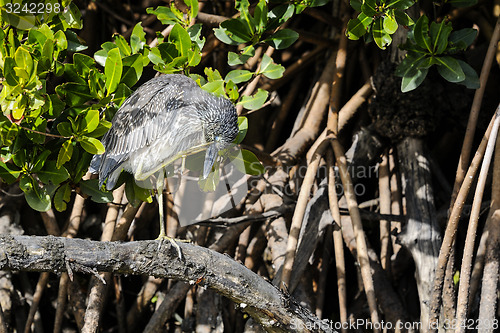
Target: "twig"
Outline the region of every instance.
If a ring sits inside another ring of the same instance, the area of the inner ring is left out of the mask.
[[[380,208],[380,213],[385,214],[391,214],[391,193],[389,176],[388,157],[388,153],[387,151],[382,155],[382,160],[379,165],[379,186]],[[388,276],[390,276],[391,260],[391,230],[390,221],[384,219],[380,221],[380,235],[381,251],[380,256],[382,268],[387,272]]]
[[[453,207],[461,185],[464,180],[470,158],[470,153],[472,146],[477,122],[487,82],[496,51],[500,34],[500,16],[496,23],[483,64],[480,76],[480,87],[476,90],[471,109],[465,135],[457,170],[450,206]]]
[[[490,165],[495,145],[500,124],[500,104],[496,111],[495,119],[493,125],[488,141],[476,187],[471,213],[469,221],[462,262],[460,274],[460,281],[457,305],[457,312],[456,316],[459,322],[466,322],[468,305],[469,287],[472,262],[476,233],[480,212],[482,199]],[[456,332],[459,333],[464,333],[466,325],[460,325]]]
[[[333,237],[337,278],[337,286],[339,298],[339,310],[341,323],[347,323],[347,305],[346,284],[345,261],[341,223],[341,219],[335,184],[334,159],[332,150],[328,150],[326,155],[328,171],[328,188],[329,206],[334,220],[333,231]],[[341,327],[341,332],[344,333],[347,331],[343,324]]]
[[[4,316],[3,310],[0,304],[0,333],[7,333],[9,332],[6,325],[6,320]]]
[[[357,258],[360,265],[361,273],[364,287],[367,298],[374,330],[376,332],[380,332],[379,319],[377,308],[377,304],[375,295],[373,279],[370,268],[370,262],[368,256],[366,240],[357,203],[352,180],[348,170],[347,163],[344,151],[337,139],[331,141],[337,164],[340,171],[340,176],[342,183],[350,214],[357,246]]]
[[[330,138],[326,138],[316,151],[308,167],[302,184],[293,216],[289,234],[287,246],[281,279],[281,288],[290,288],[290,283],[291,275],[295,258],[298,241],[304,215],[309,199],[310,194],[316,175],[317,170],[323,153],[329,143]]]
[[[24,333],[28,333],[31,332],[31,326],[34,320],[34,318],[44,290],[49,278],[49,272],[42,272],[36,286],[35,292],[33,296],[33,300],[31,305],[24,329]]]
[[[87,309],[85,313],[84,324],[81,332],[88,333],[96,332],[100,321],[102,309],[104,305],[104,298],[101,296],[106,294],[107,287],[110,283],[112,277],[111,273],[107,272],[100,275],[99,278],[95,276],[91,278],[89,285],[90,285],[90,292],[89,292]],[[106,242],[112,240],[116,222],[119,212],[120,206],[109,203],[101,238],[101,241]],[[121,203],[125,188],[125,184],[113,191],[113,201]]]

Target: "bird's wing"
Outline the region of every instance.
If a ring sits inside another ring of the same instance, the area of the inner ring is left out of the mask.
[[[101,184],[115,170],[137,150],[150,145],[161,137],[167,131],[178,113],[174,111],[190,106],[190,102],[183,99],[184,92],[200,89],[194,81],[182,75],[166,75],[154,79],[147,82],[140,87],[127,99],[114,116],[111,128],[102,139],[106,152],[102,155],[99,170]]]

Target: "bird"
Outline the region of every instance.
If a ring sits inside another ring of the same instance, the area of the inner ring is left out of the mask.
[[[105,188],[110,191],[115,187],[122,170],[132,174],[138,184],[151,182],[156,193],[159,208],[160,226],[159,239],[170,238],[166,236],[163,215],[163,168],[180,158],[198,151],[206,150],[203,166],[203,178],[208,178],[219,152],[228,147],[235,139],[239,132],[236,108],[229,99],[206,92],[191,78],[182,74],[167,74],[153,78],[142,85],[125,100],[112,119],[110,130],[102,137],[101,141],[105,149],[103,154],[94,156],[90,164],[90,173],[99,173],[99,184],[101,188],[106,180]]]

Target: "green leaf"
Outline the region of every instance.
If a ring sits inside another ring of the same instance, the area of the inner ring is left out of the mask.
[[[432,22],[430,28],[430,34],[433,46],[433,53],[436,55],[442,54],[445,50],[448,44],[448,38],[453,29],[451,23],[446,23],[444,20],[439,24],[435,22]]]
[[[378,47],[383,50],[389,45],[391,44],[392,40],[391,36],[385,31],[383,25],[383,21],[381,17],[375,19],[372,30],[373,38]]]
[[[453,83],[460,82],[465,80],[465,74],[457,60],[449,56],[445,56],[441,57],[434,57],[440,65],[438,67],[438,71],[441,76],[448,81]]]
[[[266,30],[270,31],[274,30],[284,23],[293,16],[295,6],[292,3],[279,5],[271,9],[268,13],[268,23],[266,27]]]
[[[131,204],[135,207],[139,206],[142,202],[147,202],[152,203],[152,198],[150,190],[139,187],[131,175],[126,175],[131,177],[125,181],[125,191],[127,199]]]
[[[203,49],[203,47],[205,43],[205,37],[203,37],[202,32],[202,25],[200,22],[189,27],[187,30],[188,33],[192,42],[196,44],[199,50]]]
[[[228,19],[230,20],[223,21],[220,25],[221,28],[225,29],[224,32],[231,40],[239,44],[249,42],[253,36],[247,25],[238,19]],[[216,33],[216,37],[219,38],[219,37]],[[220,40],[224,42],[224,40]]]
[[[202,86],[202,90],[203,89],[208,92],[212,93],[218,96],[224,96],[225,94],[224,85],[224,81],[222,80],[215,80],[217,81],[213,81],[209,82]]]
[[[383,28],[387,34],[393,34],[397,31],[398,27],[398,24],[395,19],[394,17],[389,16],[385,16],[383,19]]]
[[[401,62],[398,66],[395,71],[395,75],[400,77],[407,76],[411,76],[414,74],[408,74],[418,69],[418,65],[423,59],[427,57],[427,55],[423,54],[417,57],[410,56],[408,53],[407,55]]]
[[[23,30],[27,30],[35,27],[36,19],[34,15],[22,15],[14,10],[11,11],[11,13],[8,13],[5,8],[1,8],[1,15],[2,21],[11,25],[17,29]]]
[[[429,20],[426,15],[422,15],[417,21],[413,29],[413,34],[417,45],[424,49],[426,49],[430,52],[433,52],[433,48],[432,46],[431,39],[429,36]]]
[[[403,26],[408,27],[414,24],[414,22],[404,11],[400,10],[394,10],[394,12],[395,18],[398,24]]]
[[[72,125],[68,122],[62,122],[58,124],[57,125],[57,129],[59,133],[63,136],[68,137],[72,136],[73,134],[71,126]]]
[[[103,120],[100,121],[98,127],[93,131],[89,133],[86,135],[94,138],[99,138],[103,136],[111,127],[111,122],[108,121],[103,119]]]
[[[480,83],[479,78],[476,72],[470,65],[465,62],[461,60],[457,60],[461,67],[465,75],[465,80],[458,83],[465,85],[467,88],[472,89],[477,89],[480,87]]]
[[[86,82],[85,78],[81,77],[78,72],[75,64],[66,63],[62,66],[64,66],[64,74],[67,80],[68,81],[72,81],[80,84],[87,85],[87,80]]]
[[[422,83],[426,76],[428,72],[428,69],[418,69],[409,73],[403,77],[401,85],[401,90],[404,94],[404,92],[408,92],[415,89]]]
[[[47,123],[47,119],[46,119],[42,117],[38,117],[30,124],[30,128],[39,132],[44,133],[46,132]],[[35,143],[39,144],[43,144],[46,140],[46,136],[45,135],[29,131],[26,131],[26,135],[29,139]]]
[[[126,85],[124,83],[120,83],[118,86],[116,91],[112,100],[112,102],[119,106],[124,102],[126,98],[130,96],[132,93],[131,89]]]
[[[256,22],[257,32],[260,33],[264,32],[265,29],[267,25],[268,19],[268,10],[266,2],[266,0],[259,0],[259,1],[254,10],[254,18]]]
[[[201,53],[197,46],[195,44],[194,46],[194,50],[189,49],[188,51],[188,55],[187,66],[192,67],[194,67],[198,65],[201,61]]]
[[[94,131],[97,127],[99,124],[99,120],[100,116],[98,110],[91,109],[90,108],[82,119],[82,123],[83,131],[84,133],[88,133]]]
[[[46,211],[50,209],[51,205],[51,197],[55,190],[55,186],[51,185],[46,185],[42,187],[30,176],[25,175],[21,177],[20,183],[20,187],[25,194],[25,198],[30,207],[38,211]]]
[[[116,49],[111,49],[108,53],[105,65],[104,73],[106,78],[105,86],[107,91],[107,96],[115,91],[117,87],[120,82],[122,71],[122,61],[119,49],[115,48]]]
[[[47,184],[51,183],[57,185],[68,179],[69,179],[70,175],[64,166],[58,168],[56,161],[48,160],[44,165],[44,167],[39,171],[37,173],[38,178],[44,183]]]
[[[90,71],[91,70],[96,68],[96,63],[94,59],[84,54],[80,53],[74,53],[73,57],[73,61],[75,68],[77,72],[81,77],[88,78]]]
[[[59,168],[65,163],[70,160],[73,153],[73,148],[72,141],[70,140],[66,140],[62,145],[61,149],[59,150],[56,167]]]
[[[268,91],[259,88],[257,93],[256,93],[252,96],[242,96],[241,100],[238,104],[242,105],[245,109],[252,110],[260,109],[267,99],[268,95]]]
[[[263,174],[265,171],[264,167],[255,155],[255,154],[250,151],[242,149],[236,151],[238,152],[230,157],[231,161],[240,172],[251,175],[256,176]]]
[[[30,171],[30,172],[35,173],[36,173],[42,169],[45,164],[46,161],[48,156],[52,153],[51,152],[50,150],[44,150],[42,153],[37,156],[36,157],[33,163],[33,165]]]
[[[242,142],[245,137],[248,130],[248,121],[247,117],[241,116],[239,116],[238,119],[238,127],[239,131],[238,134],[233,142],[234,144],[238,144]]]
[[[13,58],[9,57],[5,57],[4,61],[4,65],[3,72],[5,76],[5,79],[8,85],[12,86],[16,86],[18,85],[20,81],[15,72],[14,68],[16,64]]]
[[[227,82],[230,80],[234,82],[235,83],[247,82],[248,81],[252,78],[253,74],[251,71],[247,70],[235,70],[231,71],[226,75],[225,80]]]
[[[26,70],[26,71],[29,75],[32,72],[33,68],[33,60],[31,56],[29,51],[28,51],[23,47],[19,47],[16,51],[14,56],[17,67],[20,67]]]
[[[121,55],[125,56],[129,56],[131,53],[131,48],[130,46],[122,35],[118,34],[114,34],[113,37],[113,39],[115,43],[120,51]]]
[[[91,200],[98,203],[108,203],[113,201],[113,197],[112,192],[105,192],[100,190],[98,185],[99,179],[91,179],[89,180],[84,180],[80,181],[79,186],[81,191],[85,194],[91,197]]]
[[[40,66],[43,70],[47,70],[51,68],[54,58],[53,60],[54,46],[54,41],[52,40],[48,40],[48,41],[42,44],[41,43],[42,47],[41,58],[39,62]],[[29,30],[32,31],[34,30]]]
[[[14,165],[4,163],[0,158],[0,179],[8,184],[12,184],[13,183],[19,178],[21,171],[14,169]]]
[[[90,92],[88,85],[84,84],[76,83],[68,82],[70,83],[65,83],[57,86],[55,90],[58,95],[70,106],[77,106],[82,105],[93,98],[92,94]]]
[[[104,153],[105,149],[102,143],[98,140],[92,137],[88,137],[86,136],[79,138],[79,140],[78,140],[80,144],[84,150],[91,154],[100,154]]]
[[[219,168],[215,167],[215,170],[209,173],[209,175],[204,179],[200,178],[198,182],[199,188],[204,192],[213,192],[215,191],[220,180],[219,173]]]
[[[103,74],[96,69],[92,69],[90,72],[88,81],[90,93],[93,97],[98,99],[100,100],[104,98],[105,94],[105,78],[104,74]]]
[[[229,45],[236,45],[240,44],[239,42],[234,40],[229,37],[229,33],[227,29],[225,28],[219,27],[221,28],[216,28],[213,30],[214,32],[215,37],[221,41],[222,42]]]
[[[72,2],[61,12],[64,19],[69,28],[81,30],[83,27],[81,20],[81,15],[80,11],[76,5]]]
[[[88,47],[89,46],[85,45],[85,41],[78,36],[74,31],[68,29],[64,32],[66,36],[67,42],[68,42],[67,51],[72,52],[80,52],[87,49]]]
[[[362,5],[361,8],[362,13],[369,17],[373,17],[374,16],[377,14],[376,6],[376,0],[364,0]]]
[[[367,29],[372,22],[374,18],[366,16],[364,13],[360,13],[357,18],[349,20],[347,27],[346,33],[348,38],[352,40],[357,40],[367,33]]]
[[[390,8],[404,10],[414,5],[415,1],[413,0],[390,0],[386,5],[387,8]]]
[[[250,45],[246,47],[238,54],[233,52],[228,52],[228,65],[233,66],[246,63],[249,59],[255,55],[255,48],[251,45]]]
[[[183,56],[187,56],[188,52],[191,46],[191,39],[188,33],[181,25],[177,24],[175,24],[170,33],[168,37],[169,42],[170,42],[176,45],[177,50],[179,51],[179,55]]]
[[[198,13],[199,9],[198,0],[184,0],[185,4],[189,7],[190,18],[192,19],[196,17]]]
[[[361,8],[362,4],[362,0],[350,0],[350,4],[353,9],[358,12],[361,12],[362,10]]]
[[[177,23],[181,23],[177,17],[172,11],[170,8],[162,6],[158,6],[154,11],[153,8],[147,8],[146,11],[149,14],[153,14],[157,16],[158,20],[160,20],[162,24],[169,25],[173,25]]]
[[[68,48],[68,44],[66,36],[63,31],[59,30],[54,35],[55,45],[57,50],[62,51],[67,49]]]
[[[293,44],[298,39],[299,35],[298,33],[290,29],[281,29],[263,41],[265,42],[276,49],[283,49],[287,48]]]
[[[226,93],[229,99],[234,103],[239,97],[238,87],[237,86],[233,81],[229,80],[226,84],[225,91],[226,89]]]
[[[146,44],[145,34],[144,30],[142,26],[142,22],[140,22],[135,25],[130,38],[130,44],[132,53],[134,54],[138,52],[143,49],[145,44]]]
[[[71,199],[71,189],[70,184],[66,183],[62,185],[55,191],[54,198],[53,197],[54,202],[54,206],[57,211],[61,212],[66,210],[67,206],[67,205]]]
[[[143,69],[143,59],[141,54],[135,54],[130,56],[123,58],[123,71],[121,79],[121,82],[125,83],[127,86],[131,87],[136,84],[142,75]]]
[[[469,28],[465,28],[460,30],[454,31],[452,32],[449,37],[449,41],[456,45],[459,48],[464,50],[469,46],[472,44],[476,37],[478,32],[476,29]]]
[[[272,58],[265,54],[264,53],[262,60],[259,72],[259,74],[262,74],[267,77],[271,79],[276,79],[281,78],[283,74],[285,70],[286,69],[282,66],[273,62]]]

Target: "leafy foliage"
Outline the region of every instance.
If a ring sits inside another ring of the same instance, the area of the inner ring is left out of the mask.
[[[3,182],[10,183],[19,182],[29,205],[36,210],[45,211],[54,206],[59,212],[65,210],[74,189],[98,202],[108,202],[112,200],[111,194],[99,188],[96,180],[82,180],[94,154],[102,154],[105,150],[99,139],[109,130],[114,113],[132,92],[132,88],[141,78],[145,67],[150,66],[162,73],[187,73],[200,64],[205,39],[202,24],[189,25],[198,13],[198,0],[185,0],[188,9],[181,11],[173,3],[168,7],[148,8],[147,12],[155,15],[164,24],[172,26],[168,37],[158,36],[155,46],[146,44],[146,35],[140,22],[134,27],[129,41],[117,33],[91,57],[80,52],[88,48],[74,30],[83,28],[80,11],[70,0],[57,1],[51,0],[51,4],[59,9],[39,15],[18,15],[2,6],[0,37],[0,75],[3,79],[0,95],[0,144],[0,176]],[[255,45],[265,43],[279,49],[288,47],[298,38],[298,34],[290,29],[279,29],[293,15],[310,6],[321,5],[327,1],[298,1],[269,8],[266,1],[261,0],[251,15],[248,0],[236,1],[236,7],[240,14],[238,18],[225,21],[214,32],[219,39],[230,45],[245,44],[239,53],[229,52],[228,61],[229,66],[242,65],[255,54]],[[258,71],[235,69],[223,76],[217,70],[205,67],[204,76],[189,74],[203,89],[216,94],[223,95],[251,110],[261,108],[268,98],[268,92],[260,89],[252,96],[240,96],[239,87],[258,75],[276,79],[283,75],[284,68],[266,54]],[[130,202],[151,201],[150,192],[140,188],[125,174],[121,179],[127,182],[126,192]],[[242,151],[241,169],[251,174],[263,172],[263,167],[252,152]],[[248,125],[247,120],[239,119],[240,133],[235,143],[241,142]]]
[[[407,27],[413,25],[413,21],[404,11],[413,5],[416,1],[412,0],[351,0],[350,4],[355,10],[360,12],[357,18],[349,20],[346,33],[350,39],[357,40],[364,36],[366,41],[374,40],[376,44],[379,48],[384,49],[393,42],[391,35],[397,31],[399,25]]]
[[[452,56],[470,46],[475,38],[477,31],[473,29],[468,28],[453,32],[452,25],[444,18],[440,23],[434,22],[429,23],[428,17],[424,14],[415,23],[404,11],[414,5],[415,0],[351,0],[350,4],[359,13],[357,18],[349,20],[346,33],[349,38],[355,40],[364,37],[366,42],[373,41],[380,49],[384,49],[393,42],[391,35],[395,33],[400,26],[410,29],[407,41],[398,47],[407,51],[406,58],[399,64],[395,74],[402,77],[401,91],[406,92],[416,89],[426,77],[430,67],[436,65],[440,75],[449,82],[460,83],[471,89],[478,88],[479,84],[478,76],[472,67],[465,62]],[[475,4],[476,0],[452,1],[446,2],[458,7],[463,7]]]
[[[401,76],[402,80],[401,90],[404,92],[412,90],[416,88],[422,83],[426,76],[430,67],[436,65],[439,73],[443,78],[450,82],[459,83],[464,85],[468,88],[475,89],[479,87],[479,80],[475,71],[467,63],[451,56],[459,52],[464,50],[471,45],[476,36],[477,31],[471,28],[467,28],[456,31],[452,31],[451,23],[444,20],[440,23],[433,22],[429,25],[428,17],[424,15],[417,21],[408,37],[407,42],[399,47],[407,51],[406,57],[399,65],[396,70],[396,75]]]

